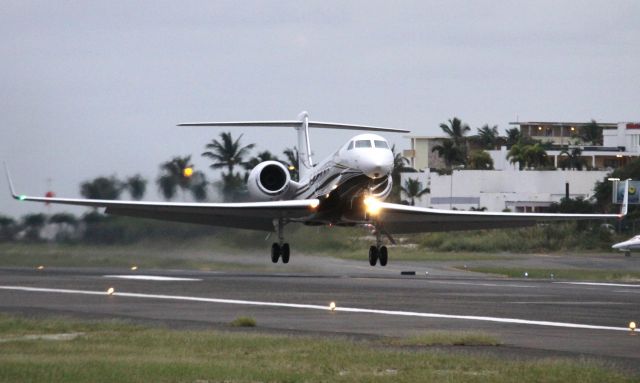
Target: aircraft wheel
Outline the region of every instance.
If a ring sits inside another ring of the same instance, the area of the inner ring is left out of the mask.
[[[274,243],[272,244],[271,253],[271,259],[273,263],[277,263],[280,256],[281,249],[278,243]]]
[[[289,261],[290,255],[290,247],[288,243],[284,243],[281,249],[282,262],[286,265]]]
[[[375,266],[378,259],[378,249],[375,247],[377,246],[371,246],[369,250],[369,262],[371,266]]]
[[[387,265],[388,257],[388,251],[386,246],[382,246],[379,251],[379,261],[381,266],[385,266]]]

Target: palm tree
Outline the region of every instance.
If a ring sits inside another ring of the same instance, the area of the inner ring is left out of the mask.
[[[452,139],[444,139],[441,144],[433,146],[432,152],[437,152],[439,157],[443,159],[448,169],[449,169],[455,164],[464,164],[465,161],[463,160],[464,156],[460,148],[457,147]]]
[[[576,169],[581,170],[585,164],[584,160],[581,156],[582,151],[579,147],[575,147],[570,150],[567,148],[563,149],[559,154],[559,156],[567,156],[562,160],[561,165],[563,169],[567,167]]]
[[[17,231],[17,226],[16,222],[13,218],[6,216],[0,215],[0,241],[9,241],[13,239],[16,231]]]
[[[396,153],[394,144],[391,149],[394,157],[393,168],[391,173],[392,183],[392,189],[390,197],[390,201],[395,202],[400,202],[401,187],[400,183],[401,179],[401,172],[416,172],[416,170],[408,166],[407,166],[410,162],[407,158],[403,156],[401,152]]]
[[[416,179],[408,178],[405,182],[404,186],[401,189],[405,194],[411,201],[411,205],[414,206],[415,204],[415,199],[421,196],[426,193],[430,192],[429,188],[422,189],[422,184]]]
[[[190,178],[190,185],[189,189],[194,199],[195,200],[201,202],[206,200],[208,195],[207,189],[209,182],[208,182],[204,173],[200,171],[195,171]]]
[[[33,240],[40,240],[40,232],[46,223],[47,220],[45,215],[40,213],[26,214],[22,219],[23,225],[26,229],[26,238]]]
[[[483,170],[493,170],[494,163],[489,153],[483,150],[472,152],[469,159],[469,165],[470,169]]]
[[[535,168],[544,167],[547,163],[547,154],[543,146],[539,143],[534,143],[536,144],[526,146],[524,154],[527,162],[530,166]]]
[[[480,144],[482,148],[489,150],[495,149],[497,145],[499,137],[498,126],[494,124],[493,128],[488,126],[490,125],[486,124],[484,126],[478,129],[477,139]]]
[[[112,200],[119,199],[121,193],[123,189],[122,183],[114,176],[107,177],[101,176],[89,181],[83,182],[80,186],[80,191],[81,195],[88,199],[99,199]]]
[[[507,129],[505,130],[507,135],[506,138],[506,144],[509,148],[510,147],[518,143],[522,137],[520,129],[515,127],[513,128]]]
[[[512,165],[518,163],[519,169],[523,169],[526,165],[526,161],[525,150],[526,145],[519,142],[512,145],[506,157]]]
[[[216,169],[227,167],[227,175],[232,175],[236,165],[244,165],[243,157],[248,154],[255,144],[250,144],[245,146],[241,146],[240,141],[242,137],[242,133],[235,141],[230,132],[222,132],[220,135],[220,141],[214,139],[205,147],[209,150],[202,153],[202,156],[210,159],[214,161],[210,166],[211,168]]]
[[[177,156],[168,161],[161,164],[160,167],[162,173],[157,179],[156,181],[161,192],[166,200],[170,200],[174,198],[177,188],[182,189],[183,195],[186,190],[190,189],[192,176],[185,176],[185,169],[194,167],[191,163],[191,155],[183,157]]]
[[[465,139],[465,135],[470,129],[467,124],[463,124],[461,120],[455,117],[452,119],[448,119],[449,125],[444,123],[440,124],[440,128],[448,135],[455,145],[459,147],[464,144]]]
[[[139,173],[135,175],[127,178],[124,183],[124,186],[128,191],[131,196],[134,200],[141,200],[143,197],[146,191],[147,180],[143,178]]]
[[[602,145],[603,139],[603,130],[601,126],[599,126],[596,120],[592,119],[591,122],[585,125],[580,128],[579,136],[585,143],[589,143],[593,145]]]
[[[290,173],[292,180],[297,181],[299,180],[299,172],[298,168],[299,160],[299,154],[297,148],[293,147],[294,148],[286,148],[283,152],[287,159],[287,163],[284,165],[287,165]]]

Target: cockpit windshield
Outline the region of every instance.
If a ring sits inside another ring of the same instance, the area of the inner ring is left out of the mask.
[[[369,140],[358,140],[356,141],[355,142],[355,147],[358,148],[371,148],[371,141]]]
[[[380,140],[375,140],[374,143],[376,148],[382,148],[387,149],[389,148],[387,142]]]

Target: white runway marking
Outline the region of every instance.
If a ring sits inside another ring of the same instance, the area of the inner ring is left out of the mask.
[[[607,283],[585,282],[555,282],[553,283],[562,284],[580,285],[595,286],[602,286],[621,287],[631,287],[640,288],[640,284],[625,284]]]
[[[77,290],[65,289],[41,288],[21,286],[0,286],[0,290],[5,290],[31,292],[72,294],[128,297],[132,298],[153,299],[214,303],[271,307],[293,308],[331,311],[328,305],[317,305],[254,301],[210,298],[200,297],[165,295],[118,292],[108,295],[106,291]],[[522,324],[540,326],[582,329],[618,331],[630,331],[625,327],[615,327],[561,322],[543,321],[483,316],[452,315],[448,314],[427,313],[404,311],[342,307],[338,305],[333,312],[343,312],[373,314],[412,317],[467,320],[504,323]]]
[[[171,277],[150,275],[105,275],[102,277],[107,278],[125,279],[136,280],[160,281],[202,281],[202,279],[192,278]]]

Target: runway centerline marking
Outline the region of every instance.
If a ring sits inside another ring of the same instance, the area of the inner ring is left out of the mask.
[[[592,286],[601,286],[620,287],[631,287],[640,288],[640,284],[628,284],[608,283],[586,282],[554,282],[552,283],[561,284],[579,285]]]
[[[291,303],[254,301],[185,296],[116,292],[110,295],[105,291],[62,289],[30,287],[24,286],[0,286],[0,290],[31,292],[91,295],[114,297],[125,297],[147,299],[155,299],[198,302],[256,306],[290,308],[309,309],[326,311],[388,315],[395,316],[466,320],[502,323],[522,324],[540,326],[613,331],[630,331],[625,327],[619,327],[558,322],[482,316],[456,315],[392,310],[382,310],[362,308],[344,307],[339,306],[332,310],[326,305],[297,304]]]
[[[202,281],[202,279],[194,278],[173,277],[150,275],[103,275],[104,278],[122,279],[137,280],[160,281]]]

